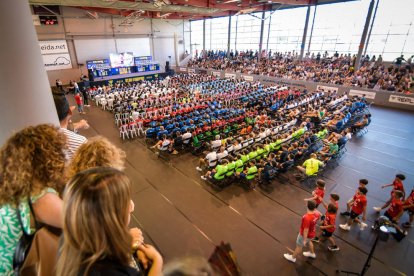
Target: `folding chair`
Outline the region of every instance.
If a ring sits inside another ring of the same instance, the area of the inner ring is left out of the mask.
[[[119,130],[120,130],[120,138],[121,136],[124,141],[126,136],[129,140],[129,132],[128,125],[126,124],[124,125],[122,125]]]

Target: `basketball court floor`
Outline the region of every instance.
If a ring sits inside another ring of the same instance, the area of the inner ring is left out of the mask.
[[[335,238],[341,251],[331,252],[326,248],[327,244],[315,244],[316,259],[308,259],[302,256],[293,264],[283,258],[283,254],[294,248],[302,216],[306,211],[304,198],[310,197],[310,191],[290,175],[289,180],[283,182],[275,180],[271,188],[264,190],[258,187],[253,191],[246,191],[238,185],[233,185],[220,191],[211,188],[209,184],[200,179],[200,174],[195,170],[198,158],[189,153],[172,157],[170,163],[162,160],[146,147],[143,139],[125,140],[120,139],[118,129],[114,123],[113,114],[92,105],[82,117],[88,121],[91,128],[80,133],[88,137],[102,134],[127,153],[126,172],[133,181],[133,199],[136,206],[130,226],[140,227],[145,234],[146,242],[155,245],[163,255],[166,262],[176,258],[187,256],[203,256],[207,259],[221,241],[230,242],[244,275],[334,275],[337,269],[361,271],[376,236],[370,227],[378,216],[372,208],[383,204],[390,197],[390,188],[381,190],[381,185],[392,183],[396,173],[406,174],[405,189],[408,194],[414,186],[414,113],[376,107],[371,107],[372,121],[368,133],[361,137],[354,137],[347,145],[348,150],[336,168],[328,170],[323,177],[327,184],[325,200],[329,200],[329,194],[335,192],[341,196],[340,211],[344,211],[347,201],[354,193],[361,178],[368,178],[368,209],[367,213],[369,228],[362,231],[355,225],[349,233],[337,228]],[[408,236],[399,243],[391,237],[387,242],[379,242],[367,275],[414,275],[414,230],[409,231]],[[337,225],[345,222],[345,218],[338,215]],[[409,217],[405,213],[400,222],[406,222]],[[73,121],[79,120],[80,116],[76,114]],[[323,206],[319,206],[319,211],[324,212]]]

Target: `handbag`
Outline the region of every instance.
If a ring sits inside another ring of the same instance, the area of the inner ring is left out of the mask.
[[[32,234],[28,234],[25,232],[21,218],[20,211],[17,212],[19,221],[23,234],[16,247],[13,262],[14,275],[19,276],[35,276],[39,275],[46,276],[54,276],[57,259],[59,244],[59,237],[61,233],[61,230],[47,225],[42,225],[36,221],[30,200],[29,202],[30,212],[34,219],[36,231]]]
[[[21,275],[20,270],[29,252],[35,234],[27,234],[24,228],[19,208],[17,207],[16,212],[17,210],[17,215],[22,232],[23,233],[21,237],[16,246],[13,258],[13,265],[14,275]],[[30,200],[28,200],[30,211],[30,212],[33,216],[34,217],[34,214],[32,210],[32,205]],[[34,219],[36,227],[36,231],[37,229],[37,223],[36,219]],[[20,204],[16,205],[19,206]]]

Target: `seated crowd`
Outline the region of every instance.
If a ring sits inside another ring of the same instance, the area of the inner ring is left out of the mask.
[[[326,51],[321,57],[321,54],[306,54],[302,61],[300,61],[297,52],[280,53],[269,51],[267,54],[265,50],[260,54],[251,50],[230,52],[227,58],[226,51],[203,51],[187,64],[190,67],[197,67],[207,69],[212,69],[230,71],[248,74],[256,74],[288,79],[310,81],[350,86],[364,87],[376,90],[384,90],[401,92],[406,93],[412,93],[414,85],[413,78],[413,69],[412,58],[409,58],[405,66],[399,64],[386,67],[383,63],[381,55],[377,58],[375,55],[371,57],[367,55],[361,59],[361,65],[359,69],[355,70],[356,55],[347,55],[335,53],[330,57]]]

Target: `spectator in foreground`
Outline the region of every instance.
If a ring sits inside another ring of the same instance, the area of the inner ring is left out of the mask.
[[[24,230],[27,234],[33,233],[31,226],[31,204],[36,221],[59,228],[62,228],[62,200],[58,197],[58,192],[63,185],[62,179],[65,163],[65,155],[63,150],[65,146],[65,136],[56,127],[44,124],[36,126],[30,126],[18,132],[8,139],[0,151],[0,233],[0,275],[13,275],[13,258],[16,246],[23,233],[17,212],[19,212]]]
[[[134,205],[131,199],[130,180],[124,173],[115,169],[106,167],[99,167],[80,172],[74,176],[68,184],[64,197],[64,207],[63,230],[64,239],[57,265],[57,275],[140,275],[139,267],[133,258],[132,254],[141,259],[144,264],[149,269],[148,275],[161,275],[162,271],[163,261],[161,256],[154,247],[141,243],[131,248],[132,240],[128,227],[130,220],[130,214],[134,209]]]

